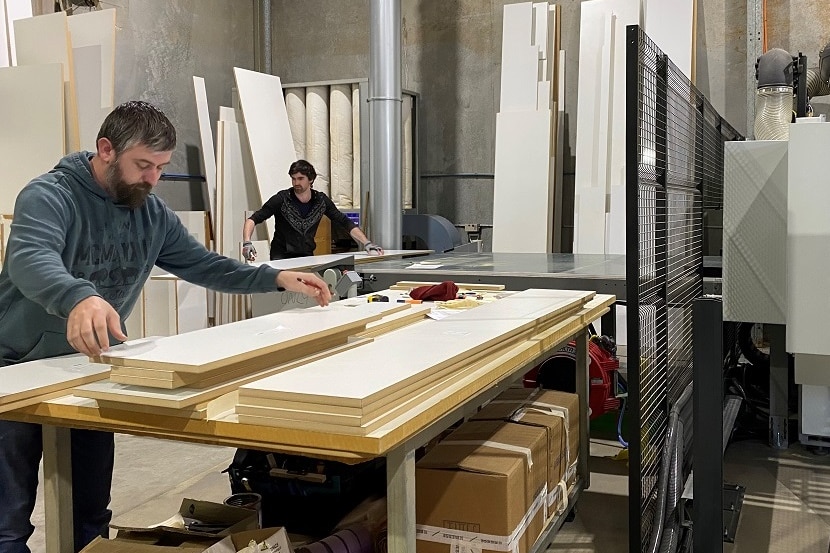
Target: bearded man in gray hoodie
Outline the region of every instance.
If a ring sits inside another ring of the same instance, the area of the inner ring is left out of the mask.
[[[207,250],[189,234],[175,214],[152,192],[176,145],[176,130],[164,114],[149,103],[133,100],[117,107],[106,117],[97,138],[97,153],[79,152],[63,157],[52,171],[32,180],[16,199],[5,264],[0,272],[0,366],[78,352],[94,357],[127,338],[122,324],[133,308],[154,265],[193,283],[225,293],[261,293],[286,289],[315,297],[320,305],[327,305],[331,297],[327,285],[315,275],[246,265]],[[29,553],[26,543],[34,530],[30,520],[35,503],[42,438],[40,425],[0,420],[0,553]],[[112,512],[108,509],[114,457],[113,434],[99,431],[72,430],[74,548],[77,552],[98,535],[106,535]]]

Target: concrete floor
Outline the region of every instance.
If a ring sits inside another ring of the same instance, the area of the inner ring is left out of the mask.
[[[736,542],[724,546],[724,553],[755,553],[766,551],[777,553],[827,553],[830,540],[830,457],[815,456],[796,446],[784,452],[776,452],[759,443],[741,442],[730,445],[725,459],[724,474],[726,482],[743,484],[747,488],[745,505],[740,520]],[[117,436],[117,454],[111,507],[115,513],[113,522],[128,525],[144,525],[161,521],[177,510],[183,497],[221,502],[230,492],[227,475],[220,473],[231,461],[233,449],[127,436]],[[559,553],[622,553],[628,551],[627,462],[614,459],[621,448],[613,441],[591,440],[591,487],[580,497],[575,521],[565,524],[548,551]],[[37,529],[29,543],[32,553],[44,553],[43,506],[40,498],[33,519]]]

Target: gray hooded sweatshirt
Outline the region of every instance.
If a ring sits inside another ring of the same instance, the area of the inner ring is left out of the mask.
[[[0,273],[0,365],[21,362],[74,352],[66,339],[66,324],[69,313],[83,299],[96,295],[110,303],[123,320],[130,314],[154,265],[192,283],[227,293],[258,293],[275,291],[278,271],[266,266],[252,267],[209,251],[189,234],[176,215],[153,193],[141,208],[133,209],[116,204],[91,176],[89,151],[65,156],[52,171],[33,180],[22,190],[16,201],[5,262]]]

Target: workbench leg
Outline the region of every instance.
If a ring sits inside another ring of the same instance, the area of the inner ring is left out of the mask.
[[[578,465],[578,473],[584,481],[584,490],[590,486],[590,473],[588,467],[588,461],[590,453],[589,440],[589,417],[588,413],[589,405],[588,349],[587,333],[583,331],[576,336],[576,389],[579,396],[579,431],[580,435]]]
[[[46,553],[74,553],[74,541],[72,495],[71,430],[66,428],[43,425],[42,430],[44,478],[45,534],[46,546]]]
[[[769,446],[778,449],[787,449],[789,445],[788,432],[789,409],[788,404],[788,358],[786,350],[786,330],[784,325],[772,324],[764,326],[770,342],[770,392],[769,415]]]
[[[416,522],[415,511],[415,451],[402,444],[386,455],[387,470],[388,553],[415,553],[415,526]]]

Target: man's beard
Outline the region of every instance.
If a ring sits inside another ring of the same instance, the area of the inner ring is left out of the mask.
[[[147,197],[152,190],[152,185],[146,182],[129,183],[124,180],[122,172],[118,164],[118,158],[107,168],[104,177],[108,189],[116,204],[126,206],[132,209],[136,209],[143,206]]]

